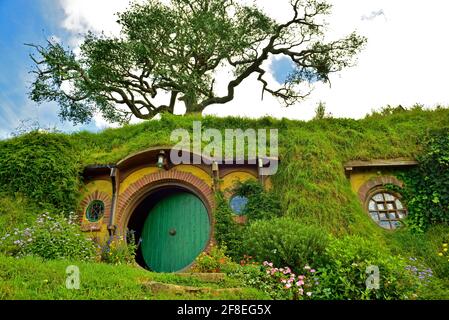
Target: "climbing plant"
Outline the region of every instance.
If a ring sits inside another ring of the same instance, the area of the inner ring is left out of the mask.
[[[236,261],[238,261],[242,255],[242,231],[246,227],[235,222],[233,218],[233,214],[230,208],[226,199],[222,193],[217,192],[216,196],[216,200],[217,206],[215,210],[215,238],[219,246],[226,249],[226,254],[230,257]]]
[[[400,178],[404,181],[405,185],[401,191],[407,204],[409,215],[408,221],[413,231],[424,232],[430,225],[440,223],[449,224],[449,128],[444,128],[439,130],[431,131],[422,139],[423,151],[417,158],[420,165],[416,168],[400,174]]]

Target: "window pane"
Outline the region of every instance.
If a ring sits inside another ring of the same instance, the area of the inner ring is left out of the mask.
[[[378,193],[380,194],[377,194],[373,196],[373,200],[380,202],[383,202],[384,200],[382,194]]]
[[[396,198],[392,195],[387,193],[384,193],[385,200],[388,201],[394,201],[395,199]]]
[[[380,226],[386,229],[391,229],[391,227],[390,222],[386,221],[381,221],[379,224]]]

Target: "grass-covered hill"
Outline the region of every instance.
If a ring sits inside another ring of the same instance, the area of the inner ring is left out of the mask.
[[[82,132],[73,134],[39,133],[35,132],[0,142],[0,228],[7,231],[11,226],[30,221],[34,213],[43,208],[54,208],[67,211],[74,208],[79,200],[78,191],[82,185],[79,175],[85,165],[114,163],[133,153],[150,147],[171,145],[170,136],[173,129],[184,128],[192,132],[192,121],[201,121],[203,128],[227,129],[270,128],[279,128],[279,156],[281,160],[278,173],[273,177],[273,192],[277,194],[280,200],[282,215],[292,218],[302,225],[315,225],[336,238],[354,235],[387,248],[391,254],[422,259],[446,283],[449,279],[449,263],[444,264],[437,254],[439,247],[449,234],[449,228],[441,225],[432,227],[423,234],[414,234],[406,229],[393,233],[384,231],[369,220],[343,171],[343,163],[350,160],[382,159],[417,156],[422,150],[421,140],[430,130],[447,128],[449,133],[449,110],[444,108],[428,111],[417,107],[411,110],[387,109],[380,113],[375,113],[360,120],[327,118],[305,122],[285,119],[278,120],[270,118],[252,119],[230,117],[226,118],[164,115],[161,119],[114,129],[107,129],[99,133]],[[8,262],[2,262],[1,266],[7,266]]]

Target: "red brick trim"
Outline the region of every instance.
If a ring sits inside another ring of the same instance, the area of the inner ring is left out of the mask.
[[[146,175],[141,178],[129,186],[125,191],[125,192],[119,195],[117,206],[117,215],[115,224],[118,225],[118,228],[123,230],[126,226],[128,220],[134,209],[143,198],[152,190],[160,186],[181,185],[195,192],[205,203],[211,217],[211,219],[213,224],[212,211],[215,207],[214,194],[212,188],[199,178],[190,173],[174,170],[163,171]]]
[[[382,176],[374,178],[373,178],[368,181],[359,188],[358,193],[359,199],[363,202],[361,203],[365,203],[371,191],[375,188],[379,188],[384,186],[388,184],[392,184],[397,186],[399,187],[403,187],[403,182],[402,182],[395,177],[393,176]]]
[[[103,192],[97,190],[84,198],[81,203],[81,211],[78,215],[79,217],[79,221],[81,225],[81,229],[84,231],[99,231],[101,228],[101,221],[106,221],[102,223],[107,223],[108,225],[111,211],[111,197],[107,194]],[[103,218],[97,222],[92,222],[88,221],[85,217],[86,211],[90,203],[95,200],[99,200],[104,202],[105,206],[105,210]]]

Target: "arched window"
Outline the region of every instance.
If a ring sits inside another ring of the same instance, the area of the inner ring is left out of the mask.
[[[86,211],[86,218],[91,222],[98,222],[104,215],[105,209],[105,205],[103,201],[99,200],[93,200],[89,205]]]
[[[403,225],[401,221],[407,216],[407,209],[405,208],[398,195],[385,190],[378,190],[370,194],[372,195],[368,198],[367,207],[368,211],[372,219],[380,226],[385,229],[389,230],[393,230],[398,228]]]

